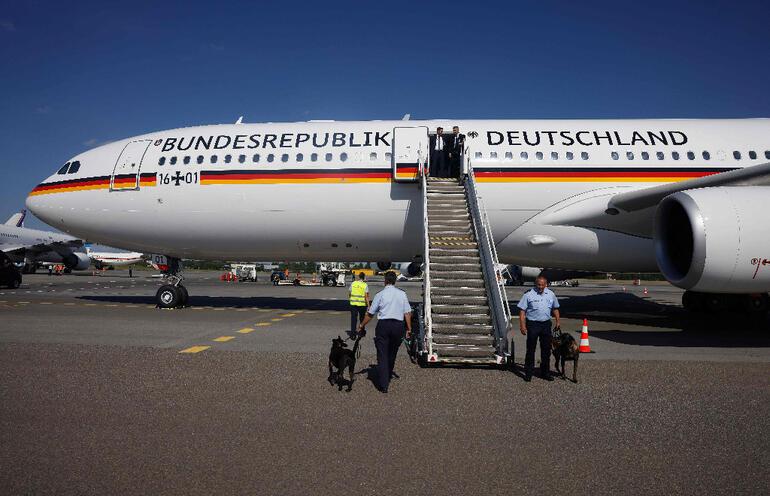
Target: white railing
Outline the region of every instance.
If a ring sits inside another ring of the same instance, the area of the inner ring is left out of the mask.
[[[497,353],[502,361],[508,352],[507,335],[511,320],[511,314],[504,286],[504,279],[498,268],[499,264],[495,244],[484,205],[476,190],[476,181],[473,168],[468,157],[466,187],[468,198],[468,204],[473,220],[474,232],[479,245],[479,250],[488,296],[496,340]]]
[[[427,350],[428,357],[433,356],[432,340],[431,290],[430,271],[430,262],[429,251],[430,247],[429,232],[427,175],[426,164],[420,163],[419,165],[421,178],[423,217],[423,245],[424,249],[423,260],[424,267],[423,280],[424,306],[423,304],[424,322],[423,350]]]

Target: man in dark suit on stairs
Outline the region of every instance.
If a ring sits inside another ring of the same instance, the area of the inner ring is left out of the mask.
[[[461,173],[461,155],[464,147],[465,135],[459,133],[459,127],[454,125],[452,129],[453,133],[449,137],[447,141],[449,145],[449,170],[451,177],[459,177]]]
[[[447,160],[448,150],[447,143],[443,134],[443,127],[438,127],[435,135],[430,137],[430,144],[431,176],[436,177],[448,177],[449,173]]]

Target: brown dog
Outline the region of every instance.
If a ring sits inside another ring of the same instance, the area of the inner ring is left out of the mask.
[[[572,381],[577,383],[577,371],[580,352],[579,347],[576,341],[571,335],[564,333],[558,327],[553,330],[553,334],[551,344],[555,362],[556,373],[560,373],[561,377],[565,379],[565,362],[569,360],[573,361],[573,376]]]

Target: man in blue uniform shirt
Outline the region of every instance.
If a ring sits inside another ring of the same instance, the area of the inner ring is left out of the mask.
[[[550,373],[551,339],[551,315],[555,318],[556,326],[560,327],[559,303],[554,293],[546,287],[549,281],[543,276],[539,276],[535,282],[535,288],[525,293],[518,303],[520,327],[521,334],[526,335],[525,378],[527,382],[531,381],[534,365],[535,350],[539,339],[541,351],[541,375],[545,380],[552,381]]]
[[[385,277],[385,288],[375,296],[367,313],[359,327],[359,332],[363,330],[366,325],[376,313],[378,319],[374,339],[377,352],[377,388],[387,394],[390,380],[393,374],[397,353],[406,329],[406,337],[411,338],[411,307],[405,292],[395,287],[396,281],[396,276],[394,272],[386,272]]]

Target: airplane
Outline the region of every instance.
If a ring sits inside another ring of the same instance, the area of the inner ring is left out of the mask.
[[[400,159],[415,150],[426,157],[429,136],[436,127],[457,125],[466,136],[462,173],[472,173],[484,204],[500,263],[597,272],[660,272],[671,283],[684,289],[684,307],[696,309],[705,297],[715,309],[731,298],[739,298],[751,311],[766,312],[770,287],[770,224],[762,206],[770,197],[770,119],[644,120],[455,120],[268,123],[253,124],[235,123],[158,131],[121,140],[77,154],[30,192],[25,204],[37,217],[61,230],[89,240],[168,257],[170,273],[178,275],[180,258],[212,259],[355,260],[409,260],[420,264],[424,250],[421,180],[424,162],[408,163]],[[176,304],[185,292],[180,277],[165,294]]]
[[[134,252],[112,252],[106,251],[100,252],[96,252],[91,249],[90,245],[85,245],[87,255],[88,255],[91,261],[97,269],[101,269],[105,267],[113,267],[126,266],[141,263],[144,261],[142,253]]]
[[[0,251],[3,251],[14,264],[24,264],[23,272],[35,273],[38,263],[49,262],[63,265],[67,268],[73,270],[83,270],[89,268],[90,260],[86,254],[82,252],[83,242],[79,239],[65,234],[31,229],[22,227],[27,212],[23,210],[11,216],[5,224],[0,225]]]

